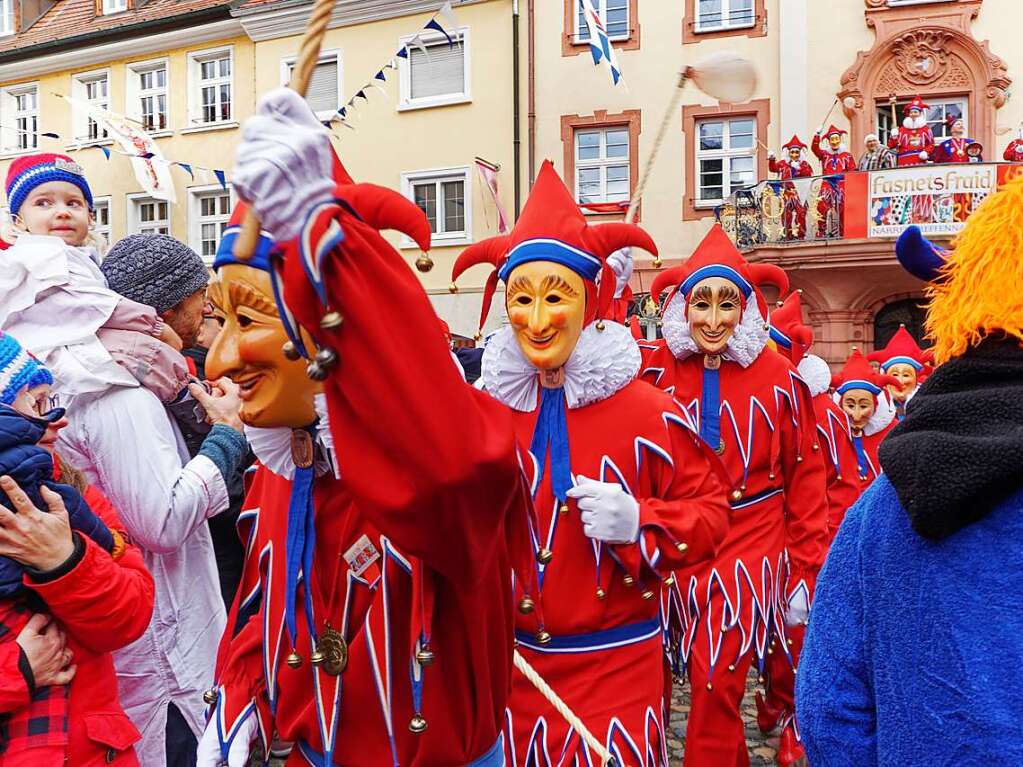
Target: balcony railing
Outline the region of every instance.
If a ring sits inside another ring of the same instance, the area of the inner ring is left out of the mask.
[[[766,245],[792,245],[807,242],[865,238],[888,238],[897,236],[909,225],[916,224],[929,236],[951,236],[958,232],[984,198],[1007,180],[1023,175],[1023,165],[1012,163],[963,163],[938,165],[931,164],[829,176],[816,176],[786,181],[771,179],[737,191],[715,210],[716,217],[740,249],[751,249]]]

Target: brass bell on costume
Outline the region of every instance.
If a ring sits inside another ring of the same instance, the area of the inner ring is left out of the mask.
[[[664,585],[669,587],[675,584],[675,577],[673,573],[663,580]]]
[[[542,548],[538,550],[536,556],[537,560],[541,565],[545,565],[549,564],[552,559],[553,555],[552,551],[550,549]]]
[[[676,543],[676,548],[679,553],[685,553],[688,548],[688,544],[682,542]]]
[[[535,603],[529,596],[525,596],[519,601],[518,608],[520,613],[524,615],[530,614],[534,611]]]
[[[659,269],[663,267],[663,262],[659,255],[653,258],[652,265],[655,269]]]
[[[644,600],[651,600],[654,596],[654,592],[651,590],[645,590],[641,595]]]
[[[596,595],[597,599],[602,600],[606,599],[606,592],[603,588],[599,587],[596,590]]]
[[[431,666],[435,660],[435,654],[430,650],[426,648],[421,648],[416,654],[416,661],[422,666]]]
[[[741,500],[743,496],[741,490],[735,489],[731,494],[731,500],[736,502]]]
[[[427,721],[418,713],[416,713],[409,722],[409,730],[414,734],[420,734],[427,729]]]
[[[603,332],[606,328],[606,326],[603,320],[598,320],[595,326],[597,331],[599,332]]]
[[[320,666],[324,661],[324,656],[322,652],[316,647],[310,655],[310,662],[315,666]]]
[[[545,630],[541,629],[536,635],[536,640],[539,644],[544,645],[549,644],[552,639],[551,635]]]
[[[208,705],[213,705],[217,702],[218,698],[218,693],[216,689],[207,689],[203,694],[203,698],[204,702]]]
[[[331,310],[325,313],[321,319],[320,324],[321,328],[326,329],[338,329],[343,323],[343,317],[339,312]]]
[[[294,669],[299,668],[302,664],[302,658],[294,648],[289,654],[286,659],[288,666]]]
[[[416,259],[415,264],[417,270],[422,273],[426,273],[432,270],[434,263],[431,257],[425,253],[421,253],[421,255]]]
[[[307,376],[312,380],[320,382],[324,381],[328,376],[328,370],[314,360],[307,366],[306,371]]]
[[[297,348],[293,342],[289,340],[282,345],[282,353],[288,360],[297,361],[301,356],[298,351]]]
[[[452,282],[451,284],[450,282],[449,289],[448,287],[450,293],[454,294],[458,292],[458,287],[456,283]]]
[[[315,356],[315,361],[326,369],[329,369],[338,363],[338,355],[334,350],[325,347],[318,350]]]
[[[735,666],[734,664],[729,664],[728,669],[729,672],[734,672],[736,667]]]
[[[635,579],[630,575],[625,575],[623,578],[623,582],[625,586],[630,586],[634,585]]]
[[[560,505],[558,510],[561,515],[565,515],[569,513],[569,508],[568,504],[563,502]]]

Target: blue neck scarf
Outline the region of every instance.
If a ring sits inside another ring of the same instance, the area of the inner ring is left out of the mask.
[[[556,388],[542,388],[541,401],[538,416],[530,449],[537,460],[539,468],[537,484],[543,479],[549,448],[551,469],[551,482],[553,493],[559,501],[564,502],[567,497],[567,492],[573,485],[570,466],[569,445],[566,418],[566,402],[563,387]]]
[[[296,467],[289,504],[286,543],[286,571],[285,618],[293,649],[297,644],[297,592],[300,575],[304,583],[304,606],[308,628],[314,646],[317,640],[312,601],[313,559],[315,540],[313,489],[315,477],[315,458],[312,465],[306,468]]]
[[[720,421],[720,391],[719,370],[704,367],[703,372],[700,417],[700,437],[716,452],[721,446]]]

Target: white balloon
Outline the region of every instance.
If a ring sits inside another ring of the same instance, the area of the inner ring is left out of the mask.
[[[757,73],[751,61],[731,52],[720,52],[710,55],[691,68],[689,75],[693,82],[709,96],[726,103],[744,103],[753,96],[757,83]]]

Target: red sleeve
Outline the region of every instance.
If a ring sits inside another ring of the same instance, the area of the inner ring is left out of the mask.
[[[1016,139],[1007,146],[1003,154],[1003,159],[1006,161],[1013,161],[1015,157],[1015,148],[1017,144]]]
[[[19,665],[19,660],[21,653],[20,645],[16,641],[12,636],[0,646],[0,714],[9,713],[25,707],[30,701],[30,692],[27,681]]]
[[[898,150],[900,142],[899,135],[893,131],[889,135],[887,143],[888,147],[893,150]]]
[[[821,148],[821,135],[816,133],[811,142],[811,151],[817,158],[823,162],[826,158],[826,153]]]
[[[267,735],[273,733],[273,719],[267,696],[262,656],[263,628],[262,608],[232,637],[228,631],[223,635],[220,655],[224,662],[218,670],[216,681],[217,698],[210,712],[210,719],[217,723],[221,744],[229,743],[233,732],[253,712],[257,716],[264,748],[269,748],[271,738]]]
[[[672,452],[670,463],[657,456],[650,455],[650,470],[654,473],[651,497],[639,499],[640,517],[640,536],[636,544],[614,545],[615,553],[630,575],[636,578],[643,563],[663,580],[673,572],[713,558],[728,531],[730,512],[726,490],[711,464],[718,459],[702,447],[689,429],[679,423],[668,421]]]
[[[823,456],[816,429],[816,418],[811,396],[805,383],[796,379],[791,390],[796,398],[797,416],[794,421],[790,413],[779,414],[781,434],[782,468],[785,481],[786,547],[791,565],[790,588],[803,580],[811,593],[814,576],[825,558],[828,518],[826,476]]]
[[[800,177],[808,177],[813,176],[813,170],[811,165],[807,161],[803,160],[800,166]]]
[[[83,535],[86,550],[82,560],[70,572],[54,581],[37,583],[26,576],[25,583],[45,600],[52,613],[83,646],[97,653],[112,652],[138,639],[148,626],[152,616],[154,597],[154,583],[138,548],[128,543],[118,560]],[[110,529],[123,532],[124,527],[111,503],[97,488],[89,484],[82,495],[90,508]]]
[[[923,150],[929,154],[934,150],[935,142],[932,130],[928,127],[924,132],[924,145]]]
[[[337,352],[340,361],[324,384],[331,430],[346,483],[364,513],[405,552],[420,559],[455,582],[475,584],[501,544],[508,515],[528,510],[510,410],[488,395],[469,386],[454,365],[435,311],[410,267],[378,231],[336,205],[312,212],[303,235],[285,246],[284,285],[286,300],[298,320],[321,344]],[[327,305],[345,318],[341,328],[323,331],[319,324],[325,310],[302,265],[315,260],[321,263]],[[343,240],[320,234],[341,225]],[[321,250],[310,253],[308,243],[324,243]],[[389,319],[381,318],[381,310],[394,315]]]
[[[769,171],[773,173],[781,173],[782,164],[777,158],[773,158],[769,157],[768,162]]]

